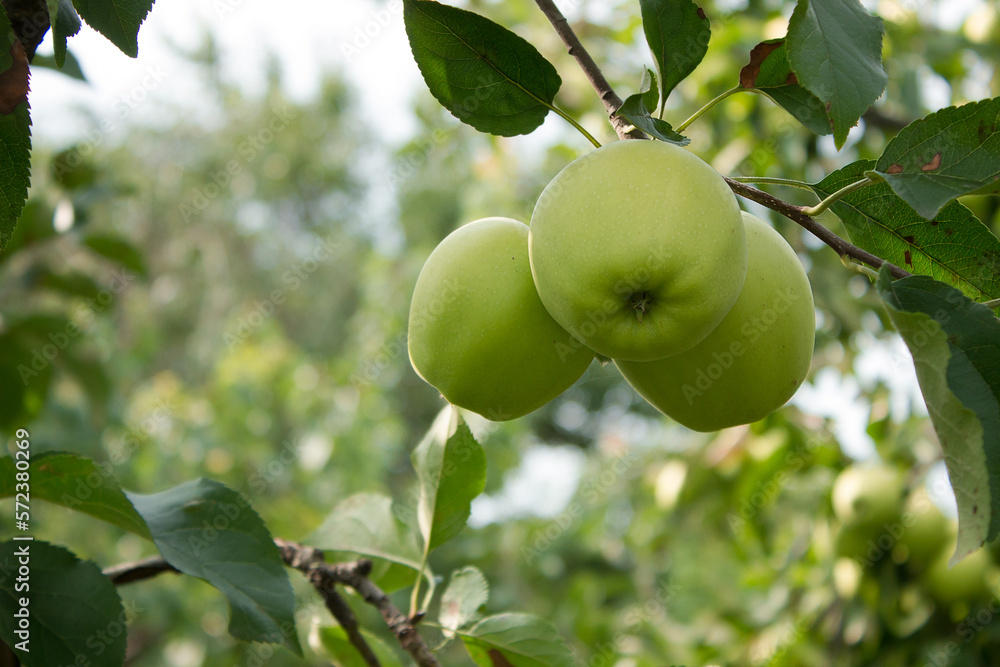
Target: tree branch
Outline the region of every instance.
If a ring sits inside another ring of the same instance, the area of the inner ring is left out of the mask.
[[[772,195],[727,177],[726,182],[736,194],[762,205],[783,215],[804,228],[832,248],[841,256],[846,256],[856,260],[877,270],[884,264],[888,265],[891,275],[896,278],[908,277],[910,273],[846,241],[803,212],[803,208],[786,202]]]
[[[603,102],[611,123],[620,139],[646,139],[644,133],[634,127],[625,119],[615,114],[623,103],[622,99],[616,94],[596,63],[584,47],[564,16],[552,0],[535,0],[538,6],[549,21],[566,46],[569,54],[577,61]]]
[[[2,0],[2,5],[11,23],[14,33],[23,46],[29,62],[32,59],[38,46],[51,25],[46,0]]]
[[[439,663],[416,629],[421,617],[411,618],[404,614],[381,589],[368,579],[372,566],[371,560],[363,559],[350,563],[326,564],[322,550],[277,538],[275,542],[286,565],[303,572],[323,599],[328,609],[344,629],[349,639],[370,667],[379,667],[380,663],[361,633],[354,613],[336,590],[335,585],[340,584],[354,589],[364,601],[378,610],[404,650],[410,654],[419,667],[440,667]],[[109,567],[103,571],[116,586],[151,578],[163,572],[178,572],[160,556]]]

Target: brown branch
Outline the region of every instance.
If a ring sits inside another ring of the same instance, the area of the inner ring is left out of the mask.
[[[803,208],[786,202],[774,196],[743,183],[727,178],[726,182],[736,194],[762,205],[783,215],[804,228],[825,243],[840,255],[854,259],[877,270],[884,264],[888,266],[892,276],[896,278],[908,277],[910,273],[893,264],[846,241],[803,212]]]
[[[331,613],[338,621],[352,643],[370,667],[379,667],[380,663],[361,633],[355,615],[334,586],[340,584],[354,589],[364,601],[377,609],[403,648],[412,656],[419,667],[441,667],[436,658],[416,630],[420,618],[410,618],[401,611],[382,590],[368,579],[372,566],[371,560],[363,559],[350,563],[326,564],[322,550],[277,538],[275,542],[286,565],[303,572],[323,599]],[[178,571],[160,557],[153,557],[144,560],[112,566],[103,571],[116,586],[154,577],[163,572]]]
[[[584,47],[564,16],[552,0],[535,0],[538,6],[549,21],[567,48],[569,55],[575,59],[600,97],[608,114],[611,123],[620,139],[646,139],[644,133],[634,127],[625,119],[615,114],[624,102],[615,92],[596,63]]]

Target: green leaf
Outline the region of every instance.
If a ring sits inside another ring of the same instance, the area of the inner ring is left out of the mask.
[[[134,245],[119,236],[111,234],[90,234],[83,239],[83,244],[95,252],[119,264],[143,277],[147,277],[147,271],[144,259]]]
[[[485,618],[467,631],[462,633],[462,638],[469,653],[478,666],[485,667],[573,667],[576,663],[570,650],[558,635],[554,626],[546,620],[527,614],[509,613]]]
[[[934,218],[947,202],[959,196],[977,191],[981,194],[1000,192],[1000,97],[941,110],[910,124],[889,142],[875,169],[894,191],[926,219]]]
[[[137,41],[139,29],[153,5],[153,0],[73,0],[73,4],[81,17],[92,27],[99,32],[127,55],[134,58],[138,56],[138,45]]]
[[[70,0],[47,0],[48,9],[54,50],[54,60],[59,69],[63,68],[67,59],[67,51],[66,46],[68,37],[75,35],[79,32],[81,25],[80,19]]]
[[[405,26],[412,52],[422,76],[434,97],[457,118],[480,131],[502,136],[511,136],[529,133],[542,124],[562,83],[554,67],[528,42],[505,28],[475,13],[427,0],[404,0]]]
[[[134,605],[124,608],[115,587],[94,562],[79,559],[65,548],[37,540],[29,541],[10,541],[0,544],[0,637],[25,667],[81,664],[77,656],[86,656],[88,665],[95,667],[121,667],[125,658],[127,635],[126,625],[141,610]],[[20,618],[14,617],[22,607],[28,610],[28,636],[18,636]],[[28,566],[27,591],[15,589],[20,575],[16,576],[21,565]],[[27,601],[27,608],[21,605],[22,598]],[[20,644],[27,637],[27,645]],[[19,645],[29,650],[19,650]]]
[[[64,64],[60,67],[56,61],[55,57],[36,53],[31,63],[31,67],[44,67],[53,70],[82,82],[87,83],[88,81],[82,70],[80,65],[73,53],[67,50],[65,56]]]
[[[97,518],[148,539],[152,536],[145,522],[117,483],[111,463],[98,464],[91,460],[71,453],[51,452],[36,456],[31,460],[30,479],[32,498],[44,500]],[[0,458],[0,497],[13,497],[15,490],[15,460],[11,457]]]
[[[158,549],[168,563],[183,573],[203,579],[225,594],[231,609],[229,633],[238,639],[282,644],[301,656],[294,618],[295,597],[279,551],[264,523],[243,495],[215,481],[203,479],[186,483],[163,492],[149,495],[126,493],[148,526]]]
[[[799,0],[790,18],[787,37],[787,56],[798,82],[825,104],[833,125],[834,140],[838,150],[845,143],[848,132],[858,121],[860,117],[882,93],[887,83],[887,77],[881,62],[883,27],[881,20],[868,13],[857,0]]]
[[[396,516],[404,509],[398,506],[394,507],[390,497],[374,493],[360,493],[341,501],[329,514],[324,522],[309,539],[309,544],[321,549],[366,557],[393,564],[392,568],[375,569],[371,578],[381,587],[388,592],[413,583],[412,573],[403,576],[403,572],[420,571],[422,552],[417,542],[416,529],[399,520]]]
[[[660,99],[664,103],[672,90],[698,66],[707,51],[711,33],[710,21],[700,7],[690,0],[640,0],[640,5],[644,32],[660,76]]]
[[[0,251],[4,250],[12,235],[18,218],[25,204],[30,178],[31,125],[28,98],[29,65],[24,48],[15,36],[3,7],[0,7],[0,45],[10,45],[0,48]]]
[[[335,667],[368,667],[366,663],[356,648],[350,642],[344,629],[339,626],[314,626],[310,633],[309,644],[318,655],[332,662]],[[379,637],[374,635],[362,628],[360,632],[378,659],[382,667],[402,666],[402,664],[396,652],[392,649]]]
[[[831,122],[826,110],[826,105],[814,95],[800,85],[788,62],[787,49],[784,39],[762,41],[751,50],[749,62],[740,71],[740,87],[758,90],[784,109],[812,132],[822,135],[830,134],[832,130]]]
[[[471,511],[471,501],[485,489],[486,467],[485,454],[456,409],[449,405],[440,413],[427,434],[410,456],[418,476],[420,492],[417,514],[418,524],[428,549],[432,549],[451,539],[464,528]]]
[[[960,559],[1000,533],[1000,322],[989,309],[968,299],[958,290],[925,276],[915,276],[893,281],[884,266],[876,286],[888,307],[890,318],[906,343],[913,357],[919,383],[933,424],[939,438],[958,505],[959,519],[958,543],[952,562]]]
[[[853,243],[911,272],[927,275],[960,289],[969,297],[978,300],[1000,298],[1000,240],[962,204],[953,202],[944,207],[932,221],[925,220],[897,196],[886,183],[876,183],[850,193],[834,204],[832,209],[843,221]],[[831,174],[812,187],[820,197],[825,197],[847,185],[863,178],[873,165],[873,161],[857,161]]]
[[[673,130],[671,125],[665,121],[651,116],[649,112],[645,110],[644,93],[638,93],[628,97],[616,113],[637,128],[654,138],[681,146],[685,146],[690,143],[690,139]]]
[[[449,583],[442,596],[439,615],[439,623],[443,626],[445,636],[452,636],[455,630],[459,630],[477,617],[479,609],[489,600],[489,586],[483,574],[476,567],[468,566],[452,573]]]

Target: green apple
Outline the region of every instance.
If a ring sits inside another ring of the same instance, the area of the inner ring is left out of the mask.
[[[967,556],[952,567],[948,567],[953,549],[947,549],[939,555],[926,571],[923,576],[928,591],[942,605],[951,606],[961,602],[972,602],[990,597],[990,582],[996,579],[996,567],[993,563],[987,550],[981,548]]]
[[[877,533],[886,529],[886,525],[898,525],[905,530],[901,522],[904,503],[905,483],[903,476],[895,467],[884,465],[853,465],[843,470],[836,479],[832,488],[831,499],[835,515],[847,526],[859,528],[871,528]]]
[[[925,569],[945,548],[948,544],[954,544],[956,537],[955,526],[937,507],[925,489],[921,488],[915,491],[908,497],[904,506],[902,520],[905,530],[899,542],[906,549],[907,567],[915,572]]]
[[[537,409],[563,392],[583,374],[593,357],[593,351],[578,344],[546,311],[535,290],[528,259],[528,226],[515,220],[495,217],[470,222],[448,235],[429,256],[416,282],[409,315],[408,350],[415,371],[452,403],[495,421],[513,419]]]
[[[546,186],[533,210],[529,248],[532,272],[542,302],[557,322],[587,346],[610,358],[648,361],[679,353],[697,344],[715,328],[736,301],[746,275],[747,257],[746,242],[737,201],[721,176],[707,164],[683,148],[657,141],[627,140],[604,145],[568,165]]]
[[[718,326],[702,341],[689,350],[667,358],[648,362],[616,360],[618,368],[637,392],[660,411],[693,430],[710,431],[759,420],[780,407],[791,397],[806,377],[812,357],[815,333],[815,313],[809,280],[797,256],[781,235],[760,219],[743,213],[749,257],[745,283],[737,301]]]

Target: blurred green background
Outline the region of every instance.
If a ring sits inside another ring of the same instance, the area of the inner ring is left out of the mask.
[[[545,182],[589,145],[553,118],[536,137],[485,137],[454,121],[424,90],[396,112],[417,129],[406,142],[385,139],[342,69],[328,68],[313,99],[289,98],[280,67],[269,60],[256,93],[227,79],[211,24],[200,48],[182,54],[208,96],[199,100],[207,116],[165,104],[161,123],[130,123],[111,140],[56,146],[36,133],[30,201],[9,248],[0,257],[0,423],[9,447],[14,428],[29,428],[34,452],[66,450],[111,463],[123,487],[148,494],[205,475],[244,492],[276,536],[304,541],[339,500],[361,490],[403,496],[414,480],[408,458],[443,402],[409,367],[405,334],[409,296],[422,263],[437,242],[460,224],[491,214],[526,219]],[[473,563],[492,584],[488,612],[527,611],[553,621],[584,665],[1000,665],[1000,580],[992,548],[956,574],[941,571],[954,534],[936,510],[951,503],[936,439],[912,383],[912,364],[887,322],[868,281],[788,221],[768,216],[800,254],[813,283],[819,328],[810,382],[789,406],[755,425],[703,436],[676,426],[642,402],[611,366],[594,365],[567,394],[528,417],[497,426],[469,417],[488,455],[487,492],[474,506],[473,525],[431,558],[438,574]],[[899,127],[941,106],[1000,95],[1000,15],[986,2],[958,25],[935,24],[948,2],[868,2],[886,20],[889,91],[839,154],[758,95],[733,96],[689,128],[693,150],[725,174],[815,180],[855,158],[876,157]],[[223,596],[200,581],[163,576],[119,590],[139,611],[129,627],[129,665],[327,664],[321,657],[240,644],[229,637]],[[735,83],[755,43],[784,33],[790,2],[704,2],[714,26],[709,55],[667,105],[674,124]],[[589,3],[571,13],[576,29],[623,97],[636,90],[646,55],[637,3]],[[555,63],[565,81],[557,102],[606,142],[613,138],[598,101],[532,2],[472,2],[467,5],[525,36]],[[104,566],[150,555],[152,546],[125,532],[51,505],[33,510],[36,533]],[[843,486],[840,512],[830,500],[835,478],[858,459],[881,470],[875,498]],[[332,622],[302,577],[291,574],[301,598],[300,632]],[[969,197],[965,203],[998,233],[999,200]],[[391,641],[370,609],[351,599],[366,626]],[[453,646],[441,654],[444,665],[472,664]],[[885,509],[874,522],[848,516],[869,505]],[[805,204],[802,192],[778,189],[778,195]]]

